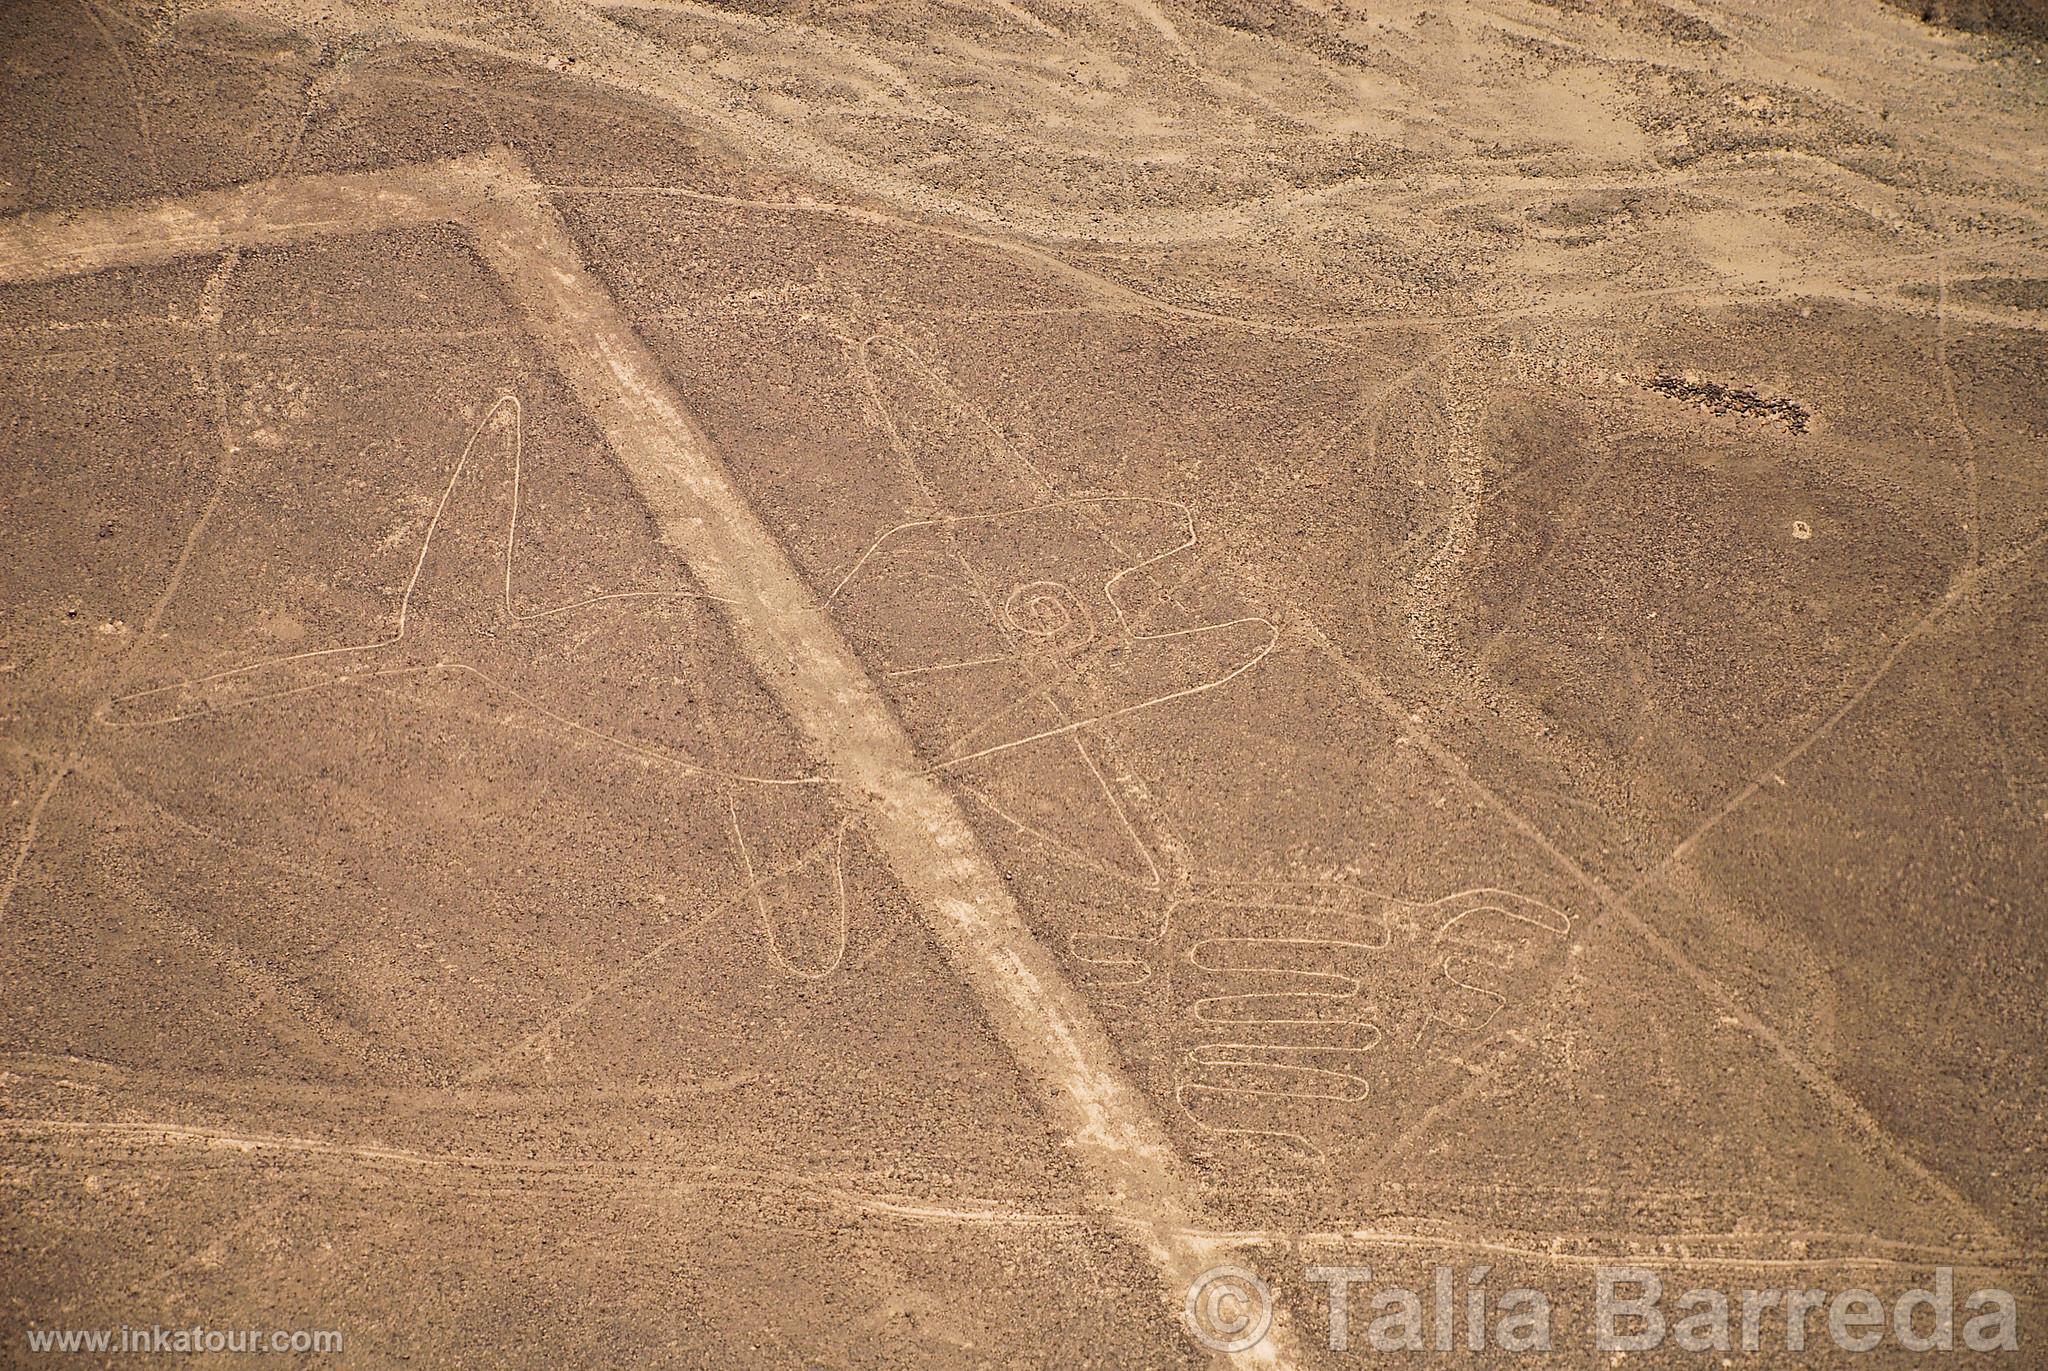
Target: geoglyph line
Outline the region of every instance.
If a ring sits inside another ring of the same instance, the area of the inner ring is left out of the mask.
[[[662,533],[729,620],[738,645],[845,790],[870,839],[917,905],[920,916],[1024,1070],[1046,1088],[1047,1108],[1088,1180],[1093,1208],[1143,1246],[1175,1303],[1195,1278],[1234,1249],[1198,1222],[1186,1174],[1148,1100],[1126,1078],[1111,1044],[1050,953],[1035,938],[956,802],[931,773],[872,680],[787,555],[747,502],[647,350],[602,286],[584,270],[577,247],[545,194],[514,155],[495,151],[382,172],[285,177],[157,204],[104,211],[28,215],[0,224],[0,283],[55,279],[110,268],[167,262],[195,254],[417,225],[450,224],[467,229],[530,334],[548,351],[661,526]],[[1254,1349],[1228,1357],[1233,1364],[1275,1366],[1293,1362],[1278,1328]]]
[[[864,1174],[705,1164],[679,1174],[664,1163],[626,1159],[584,1162],[413,1149],[152,1119],[104,1121],[19,1117],[0,1120],[0,1144],[11,1145],[13,1155],[0,1164],[0,1174],[20,1166],[29,1148],[48,1149],[97,1167],[158,1169],[179,1152],[327,1164],[369,1174],[414,1173],[424,1178],[458,1178],[470,1193],[579,1194],[591,1187],[672,1195],[761,1196],[792,1200],[820,1209],[920,1224],[994,1228],[1081,1228],[1091,1223],[1089,1214],[1022,1202],[1025,1197],[911,1193],[880,1188]],[[2048,1253],[2015,1248],[1976,1248],[1880,1240],[1859,1232],[1743,1230],[1739,1232],[1590,1231],[1554,1234],[1549,1241],[1527,1234],[1505,1236],[1384,1225],[1348,1230],[1213,1230],[1197,1236],[1241,1247],[1275,1247],[1297,1252],[1418,1249],[1435,1255],[1450,1250],[1496,1255],[1553,1266],[1596,1266],[1652,1260],[1661,1267],[1737,1271],[1954,1267],[1962,1271],[2039,1275]],[[1812,1243],[1862,1243],[1878,1251],[1779,1253]]]

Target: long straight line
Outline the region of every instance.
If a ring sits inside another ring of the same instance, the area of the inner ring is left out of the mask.
[[[660,532],[727,616],[741,650],[839,783],[847,805],[910,896],[953,969],[976,995],[993,1029],[1032,1080],[1088,1185],[1091,1207],[1143,1247],[1176,1303],[1195,1278],[1235,1249],[1198,1221],[1193,1183],[1150,1102],[1126,1077],[1117,1054],[1087,1005],[1034,935],[954,798],[941,786],[817,597],[756,513],[607,291],[583,268],[579,251],[551,202],[515,156],[501,151],[384,172],[280,178],[171,202],[85,214],[35,215],[0,224],[0,281],[47,280],[115,266],[165,262],[198,253],[440,221],[465,226],[534,339],[546,348],[660,524]],[[1271,1367],[1292,1363],[1283,1325],[1230,1363]]]
[[[954,798],[939,783],[814,592],[752,508],[611,298],[581,267],[575,245],[546,197],[508,157],[494,180],[503,193],[482,203],[473,222],[479,248],[497,272],[532,335],[546,346],[662,525],[662,532],[732,623],[740,648],[844,788],[842,792],[961,978],[978,997],[996,1032],[1029,1074],[1047,1088],[1046,1106],[1088,1180],[1096,1208],[1122,1224],[1146,1250],[1175,1296],[1225,1251],[1198,1230],[1189,1181],[1151,1104],[1126,1077],[1117,1054],[1086,1004],[1033,934]],[[1246,1359],[1274,1365],[1279,1351],[1270,1340]]]

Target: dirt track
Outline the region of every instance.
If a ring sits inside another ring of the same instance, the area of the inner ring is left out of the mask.
[[[0,43],[0,304],[8,394],[0,699],[10,800],[0,819],[0,1129],[9,1355],[32,1329],[194,1324],[344,1330],[343,1365],[1206,1365],[1180,1304],[1206,1267],[1244,1266],[1278,1289],[1276,1326],[1235,1364],[1342,1365],[1310,1266],[1372,1266],[1377,1284],[1428,1288],[1438,1262],[1557,1293],[1551,1354],[1451,1353],[1446,1365],[1603,1365],[1577,1304],[1598,1264],[1651,1264],[1671,1283],[1905,1291],[1939,1268],[2019,1294],[2022,1361],[2041,1343],[2048,1129],[2048,688],[2046,53],[1883,7],[1613,3],[796,6],[107,5],[9,11]],[[1738,1364],[1812,1366],[1778,1334]]]

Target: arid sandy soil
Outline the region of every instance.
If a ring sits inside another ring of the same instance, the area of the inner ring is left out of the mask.
[[[1402,1365],[1599,1366],[1583,1297],[1602,1263],[1652,1266],[1674,1289],[1992,1287],[2017,1294],[2019,1365],[2048,1365],[2048,269],[2048,47],[1867,0],[1100,0],[809,3],[69,0],[0,10],[0,768],[0,1362],[89,1364],[28,1351],[27,1330],[162,1325],[342,1330],[341,1354],[249,1363],[383,1366],[1340,1366],[1315,1265],[1426,1290],[1439,1263],[1555,1293],[1550,1353],[1415,1352]],[[1183,1325],[1188,1282],[1226,1264],[1270,1282],[1279,1318],[1255,1350],[1212,1354]],[[1775,1323],[1755,1354],[1643,1353],[1627,1365],[1827,1365]],[[1861,1365],[1927,1365],[1891,1338]]]

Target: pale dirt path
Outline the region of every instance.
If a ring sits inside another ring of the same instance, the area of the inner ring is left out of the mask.
[[[155,205],[82,213],[37,214],[0,224],[0,282],[42,280],[214,251],[438,221],[467,227],[533,336],[547,348],[686,564],[730,620],[740,647],[828,767],[951,963],[1027,1074],[1045,1087],[1046,1107],[1089,1183],[1092,1208],[1145,1249],[1175,1305],[1198,1274],[1227,1260],[1233,1248],[1205,1229],[1190,1197],[1192,1186],[1149,1102],[1126,1078],[1116,1054],[1085,1002],[1033,935],[954,799],[936,780],[818,599],[743,496],[649,353],[600,284],[588,275],[558,213],[515,156],[498,152],[376,173],[281,178]],[[1254,1348],[1225,1358],[1234,1365],[1292,1365],[1284,1324]]]

